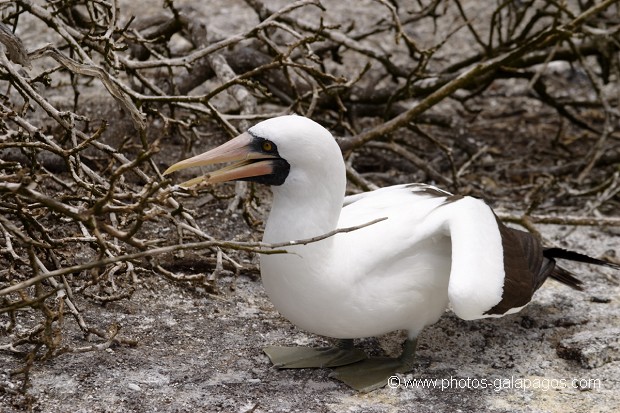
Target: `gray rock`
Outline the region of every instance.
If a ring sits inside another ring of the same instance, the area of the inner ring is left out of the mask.
[[[557,348],[557,354],[564,359],[576,360],[585,368],[590,369],[600,367],[607,363],[620,360],[620,328],[608,328],[610,329],[595,331],[583,331],[561,341]]]

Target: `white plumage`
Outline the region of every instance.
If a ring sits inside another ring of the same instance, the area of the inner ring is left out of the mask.
[[[311,244],[292,247],[288,255],[262,255],[261,274],[268,295],[282,315],[298,326],[313,333],[339,338],[355,338],[373,336],[404,328],[413,337],[426,325],[436,322],[450,301],[457,315],[467,319],[479,318],[502,299],[503,269],[501,242],[495,218],[489,207],[481,201],[468,197],[446,203],[451,194],[425,185],[401,185],[384,188],[345,199],[345,164],[335,140],[324,128],[305,118],[292,116],[267,120],[249,131],[275,143],[281,157],[291,164],[289,176],[282,185],[272,187],[274,197],[263,240],[270,243],[309,238],[340,228],[357,226],[385,216],[386,220],[356,231],[342,234]]]
[[[391,374],[411,368],[415,339],[424,327],[437,321],[449,305],[457,316],[467,320],[501,315],[521,309],[549,275],[578,289],[579,281],[555,266],[554,257],[585,261],[584,256],[556,249],[544,250],[532,235],[504,227],[483,201],[470,197],[456,196],[429,185],[417,184],[392,186],[345,198],[346,177],[345,166],[339,147],[329,132],[313,121],[300,116],[284,116],[264,121],[220,147],[172,166],[166,173],[193,166],[232,161],[238,162],[190,183],[200,181],[252,180],[272,185],[273,204],[266,226],[263,240],[271,244],[306,239],[325,234],[335,229],[356,226],[381,218],[387,219],[352,232],[341,233],[314,243],[287,247],[288,254],[261,255],[261,274],[266,291],[278,311],[295,325],[310,332],[340,339],[350,339],[380,335],[395,330],[407,330],[410,338],[401,357],[375,375],[378,364],[368,360],[337,369],[335,376],[361,391],[382,386]],[[282,367],[333,366],[359,361],[349,354],[349,344],[326,357],[322,354],[290,352],[279,347],[266,350],[274,362]]]

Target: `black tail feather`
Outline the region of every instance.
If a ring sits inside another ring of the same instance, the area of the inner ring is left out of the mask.
[[[620,269],[620,265],[606,261],[594,258],[587,255],[572,251],[559,248],[547,248],[543,250],[543,256],[549,259],[555,259],[553,258],[563,259],[580,262],[609,267],[616,269]]]
[[[587,255],[572,251],[559,248],[547,248],[543,250],[543,256],[549,260],[555,263],[555,259],[562,259],[608,267],[616,269],[620,269],[620,265],[591,257]],[[569,271],[556,265],[555,266],[549,276],[570,287],[577,290],[583,291],[582,285],[582,281],[577,278]]]
[[[574,289],[580,291],[584,291],[582,286],[583,282],[577,278],[569,271],[556,265],[552,272],[551,271],[550,277]]]

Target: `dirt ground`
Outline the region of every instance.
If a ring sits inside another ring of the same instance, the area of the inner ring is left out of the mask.
[[[118,323],[123,338],[134,340],[136,345],[115,345],[100,351],[67,354],[33,365],[27,396],[11,392],[0,392],[0,413],[25,411],[48,412],[372,412],[615,412],[620,411],[620,286],[617,273],[610,269],[574,264],[565,265],[585,282],[585,291],[577,292],[550,280],[520,313],[493,320],[463,321],[448,311],[438,323],[425,329],[419,340],[417,368],[385,388],[363,395],[328,377],[329,370],[276,370],[260,348],[267,345],[326,345],[327,339],[302,332],[278,314],[264,293],[256,267],[256,257],[241,255],[247,265],[238,277],[227,275],[217,280],[215,292],[189,283],[173,283],[154,275],[140,278],[132,298],[100,305],[76,296],[76,303],[89,324],[103,327]],[[620,249],[620,231],[616,228],[573,227],[537,225],[546,240],[554,245],[584,252],[595,257],[615,257]],[[186,201],[190,208],[205,208],[200,220],[213,228],[213,236],[250,240],[260,239],[260,232],[250,229],[238,214],[226,212],[226,202],[212,200],[205,204],[200,199]],[[214,33],[234,32],[245,25],[254,24],[242,2],[206,1]],[[398,332],[357,341],[370,355],[398,355],[404,334]],[[11,373],[24,364],[22,358],[0,351],[0,382],[3,388],[16,390],[20,381]],[[530,106],[512,117],[522,117],[518,132],[546,131],[545,112]],[[201,252],[171,258],[167,268],[189,273],[204,271]],[[498,119],[481,117],[467,129],[466,134],[480,133],[481,139],[506,132],[483,130]],[[527,158],[531,140],[496,139],[492,144],[498,147],[510,145]],[[492,203],[498,210],[513,212],[522,204],[510,202],[521,195],[513,195]],[[157,156],[160,166],[176,161],[180,145]],[[490,180],[476,183],[476,188],[487,186],[490,194],[503,194],[504,184]],[[79,329],[67,322],[67,340],[83,341]],[[502,96],[518,106],[518,97]],[[125,8],[141,2],[120,2]],[[396,179],[408,179],[415,175],[405,173]],[[514,165],[503,165],[507,174]],[[260,214],[269,203],[268,194]],[[325,2],[328,8],[339,2]],[[367,8],[360,7],[360,17]]]
[[[620,408],[620,330],[620,290],[610,271],[584,266],[571,266],[586,283],[586,292],[575,292],[551,280],[538,292],[534,301],[519,313],[496,320],[464,322],[448,312],[438,323],[426,329],[420,338],[416,371],[402,376],[399,387],[382,389],[368,394],[360,394],[329,378],[329,370],[278,370],[272,367],[260,346],[279,344],[320,346],[327,344],[324,339],[298,330],[275,311],[255,276],[226,277],[218,282],[219,295],[213,296],[194,288],[173,285],[159,278],[144,279],[132,299],[108,304],[105,308],[80,301],[83,311],[99,324],[118,322],[124,335],[137,340],[137,346],[115,346],[104,351],[64,355],[37,366],[32,372],[32,410],[43,412],[346,412],[430,412],[443,411],[466,412],[617,412]],[[597,254],[620,249],[620,237],[608,232],[582,228],[566,236],[564,227],[544,227],[546,235],[564,245]],[[397,355],[403,335],[395,333],[381,337],[363,340],[358,344],[373,355]],[[1,353],[0,381],[10,381],[9,371],[19,366],[19,360]],[[3,394],[0,398],[1,412],[20,411],[23,402]],[[413,384],[413,379],[436,379],[436,388],[430,382]],[[562,353],[562,347],[575,351]]]

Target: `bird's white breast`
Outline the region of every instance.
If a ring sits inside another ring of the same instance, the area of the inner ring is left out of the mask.
[[[415,230],[417,224],[443,200],[436,198],[413,196],[410,191],[395,190],[381,193],[356,201],[342,210],[338,226],[342,228],[362,224],[387,215],[388,220],[348,233],[344,233],[317,243],[290,248],[290,254],[261,256],[261,270],[265,288],[275,306],[282,315],[301,328],[314,333],[339,338],[351,338],[373,336],[401,329],[416,333],[425,326],[437,321],[447,306],[448,281],[450,270],[450,239],[444,236],[421,237]]]

